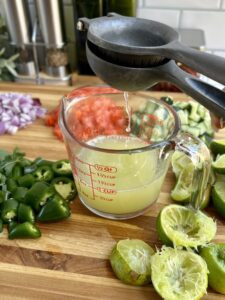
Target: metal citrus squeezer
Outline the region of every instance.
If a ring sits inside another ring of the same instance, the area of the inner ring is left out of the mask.
[[[79,30],[87,30],[86,52],[88,61],[94,72],[104,81],[111,86],[124,91],[137,91],[149,88],[159,82],[166,81],[173,83],[186,93],[203,105],[216,116],[225,120],[225,92],[210,85],[182,70],[176,65],[175,61],[181,62],[198,72],[220,83],[225,85],[225,59],[221,57],[196,50],[185,46],[179,42],[179,35],[173,28],[161,23],[149,20],[138,18],[121,16],[111,12],[108,16],[92,19],[83,18],[79,19],[77,26]]]

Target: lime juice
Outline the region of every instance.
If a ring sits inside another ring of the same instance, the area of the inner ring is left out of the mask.
[[[88,207],[100,212],[120,215],[140,212],[148,208],[158,198],[165,175],[168,168],[169,160],[162,160],[159,156],[159,149],[154,149],[145,151],[144,147],[149,146],[146,142],[136,137],[120,136],[100,136],[88,142],[89,145],[106,150],[105,152],[86,148],[82,148],[76,155],[73,168],[74,170],[76,184],[81,201]],[[107,152],[107,149],[116,150],[122,150],[121,152]],[[140,149],[135,152],[134,149]],[[123,150],[128,150],[125,153]]]

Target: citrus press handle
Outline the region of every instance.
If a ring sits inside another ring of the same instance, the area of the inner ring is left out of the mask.
[[[224,85],[225,85],[225,58],[220,56],[211,54],[188,47],[184,45],[178,41],[174,41],[166,46],[167,50],[171,55],[170,57],[175,60],[183,63],[192,69]]]
[[[184,153],[189,156],[194,166],[194,170],[191,185],[191,195],[190,206],[196,210],[200,209],[203,201],[209,180],[210,176],[211,164],[211,158],[209,150],[205,144],[199,139],[187,133],[180,133],[173,141],[175,145],[175,149]]]
[[[173,61],[168,62],[165,70],[165,67],[163,67],[164,72],[163,72],[165,80],[171,82],[192,98],[197,101],[208,109],[212,113],[216,115],[216,116],[225,120],[225,92],[215,87],[184,71],[176,65],[177,64]]]

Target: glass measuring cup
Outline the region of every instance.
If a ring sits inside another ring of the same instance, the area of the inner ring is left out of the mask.
[[[100,94],[96,95],[64,98],[62,102],[59,123],[63,134],[80,200],[88,209],[100,216],[113,219],[126,219],[135,217],[146,212],[157,199],[170,163],[170,159],[174,150],[179,150],[189,155],[195,166],[192,187],[192,196],[191,203],[194,208],[199,209],[208,182],[211,160],[209,150],[203,142],[189,134],[180,133],[180,123],[176,112],[167,104],[159,100],[154,99],[145,93],[137,93],[129,94],[129,107],[125,107],[124,94],[119,92],[114,94]],[[129,133],[129,118],[126,111],[130,112],[130,123],[131,129]]]

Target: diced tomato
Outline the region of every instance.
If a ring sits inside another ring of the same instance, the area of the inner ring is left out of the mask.
[[[75,89],[68,94],[67,97],[68,98],[80,97],[93,95],[100,94],[118,93],[119,91],[113,88],[105,86],[101,86],[97,87],[97,86],[94,87],[88,86],[84,87]]]
[[[62,134],[59,126],[58,123],[56,123],[53,130],[54,133],[58,138],[59,139],[63,141],[63,135]]]
[[[75,89],[66,96],[70,99],[78,97],[88,97],[88,99],[77,102],[71,110],[67,121],[70,129],[76,138],[83,140],[87,140],[95,137],[98,135],[123,134],[127,134],[125,130],[127,122],[127,118],[123,108],[119,107],[107,96],[102,96],[102,94],[117,93],[121,93],[117,90],[110,87],[98,86],[100,87],[86,87]],[[54,126],[54,133],[60,140],[64,140],[62,134],[58,125],[59,107],[58,105],[55,109],[46,115],[45,122],[46,126]],[[99,97],[91,97],[91,95],[95,95],[99,93]]]

